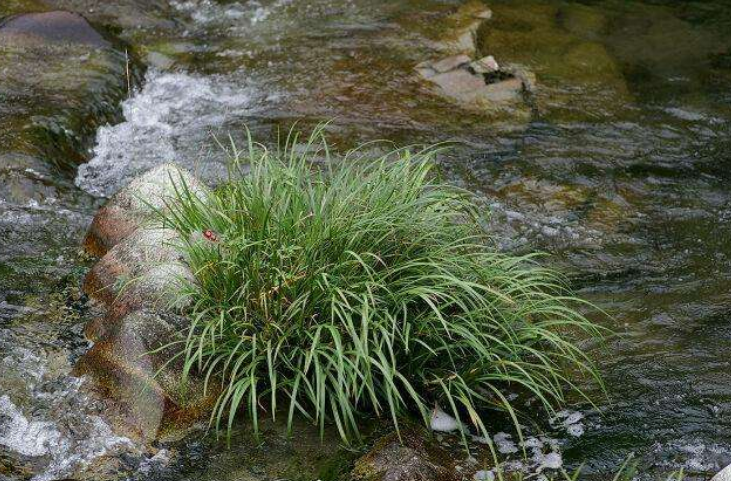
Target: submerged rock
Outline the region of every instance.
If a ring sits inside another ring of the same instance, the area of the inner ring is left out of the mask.
[[[436,61],[423,62],[415,67],[422,77],[438,87],[438,93],[445,97],[458,103],[467,109],[490,110],[497,110],[512,106],[519,105],[525,101],[524,94],[532,91],[535,87],[535,78],[526,70],[515,66],[508,69],[499,67],[492,55],[473,62],[467,55],[456,55]]]
[[[139,228],[150,224],[155,218],[156,211],[164,210],[176,194],[186,191],[202,200],[209,194],[209,189],[188,172],[172,163],[166,163],[147,172],[134,180],[110,199],[108,203],[97,213],[84,240],[84,248],[92,255],[101,256],[114,246],[128,237]]]
[[[633,101],[621,68],[604,45],[593,39],[597,36],[588,36],[587,31],[597,27],[597,35],[608,21],[597,7],[557,6],[539,1],[526,1],[519,4],[507,3],[494,6],[494,17],[492,21],[481,26],[476,35],[477,52],[483,55],[493,55],[501,61],[523,66],[536,74],[540,82],[540,89],[534,89],[534,103],[541,114],[554,115],[556,120],[568,120],[595,119],[624,110]]]
[[[456,481],[462,479],[450,457],[449,453],[428,438],[426,434],[414,428],[408,428],[401,431],[401,440],[396,433],[389,434],[377,441],[368,453],[356,461],[355,466],[351,474],[351,481]]]

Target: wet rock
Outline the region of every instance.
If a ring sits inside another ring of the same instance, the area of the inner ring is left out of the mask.
[[[75,43],[91,45],[97,47],[109,47],[110,45],[82,16],[75,13],[63,11],[31,13],[10,18],[0,25],[0,31],[4,37],[13,36],[28,36],[38,38],[45,42],[62,43]]]
[[[111,1],[101,0],[42,0],[44,4],[51,8],[69,10],[83,14],[96,23],[112,27],[120,31],[121,36],[128,40],[139,40],[148,35],[152,35],[156,32],[158,36],[166,30],[171,30],[175,27],[175,23],[172,19],[170,4],[163,0],[117,0]]]
[[[423,78],[436,85],[440,94],[460,104],[465,108],[486,110],[503,108],[508,105],[521,103],[524,99],[523,95],[526,90],[535,88],[535,81],[526,70],[515,67],[512,72],[500,68],[493,57],[486,57],[474,62],[466,55],[457,55],[431,62],[423,62],[415,67]]]
[[[89,147],[97,126],[115,120],[119,103],[126,95],[129,83],[134,80],[126,75],[136,71],[135,65],[128,65],[124,53],[117,50],[81,16],[67,12],[47,12],[14,16],[0,26],[0,96],[14,101],[3,103],[1,125],[4,131],[0,138],[0,147],[3,151],[45,155],[65,166],[83,161],[81,154]]]
[[[92,255],[100,256],[143,226],[147,226],[154,222],[156,211],[164,210],[173,199],[176,193],[187,189],[192,194],[204,201],[210,190],[188,172],[171,163],[158,166],[137,178],[111,198],[107,204],[97,213],[84,240],[84,248]]]
[[[533,84],[534,97],[532,101],[540,113],[558,121],[594,120],[624,111],[634,102],[620,66],[603,43],[594,40],[595,36],[587,35],[587,31],[595,27],[601,30],[608,20],[599,9],[592,7],[577,9],[557,6],[538,1],[527,1],[520,4],[509,3],[494,5],[494,18],[487,24],[482,25],[476,34],[477,52],[482,55],[493,55],[502,63],[519,65],[535,73],[540,81],[540,88],[535,89],[535,81],[524,80],[524,84]]]
[[[426,433],[415,428],[409,428],[402,430],[400,441],[397,434],[393,433],[384,437],[377,441],[368,453],[356,461],[354,469],[351,474],[351,481],[449,481],[462,479],[450,457],[449,453],[428,438]]]
[[[176,231],[168,229],[138,229],[134,233],[111,249],[95,264],[87,275],[84,282],[84,292],[92,298],[101,302],[109,309],[112,318],[117,318],[142,307],[170,308],[182,304],[178,297],[185,282],[194,282],[193,274],[185,263],[180,250],[181,240]]]
[[[130,313],[111,325],[99,325],[96,330],[97,340],[91,350],[80,359],[75,368],[75,375],[90,375],[107,398],[116,402],[112,416],[114,424],[125,433],[147,440],[169,436],[186,428],[212,407],[215,391],[212,387],[206,391],[201,381],[193,376],[182,380],[183,358],[177,355],[181,352],[188,321],[185,317],[144,309]]]

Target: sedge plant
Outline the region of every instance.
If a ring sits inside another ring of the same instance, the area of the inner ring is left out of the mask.
[[[518,424],[509,393],[524,390],[550,410],[564,402],[567,392],[576,388],[567,372],[596,373],[590,360],[574,341],[576,331],[597,335],[597,327],[579,312],[582,302],[570,294],[561,276],[541,266],[534,256],[516,256],[497,252],[480,223],[479,211],[470,193],[440,181],[434,166],[434,148],[415,152],[405,149],[369,156],[366,150],[354,151],[335,162],[319,129],[304,143],[293,133],[283,148],[269,150],[249,139],[248,149],[231,151],[230,179],[203,200],[182,187],[161,215],[166,226],[176,229],[187,242],[182,248],[196,279],[184,286],[191,326],[179,355],[184,356],[184,377],[196,371],[218,395],[211,422],[218,429],[230,429],[237,412],[249,414],[256,432],[261,414],[286,416],[290,427],[295,414],[320,425],[333,424],[346,442],[358,438],[361,416],[388,417],[398,431],[400,417],[408,410],[427,421],[436,402],[463,423],[486,432],[481,412],[493,406],[507,410]]]

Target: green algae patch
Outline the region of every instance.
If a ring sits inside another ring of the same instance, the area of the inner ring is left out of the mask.
[[[501,3],[492,5],[494,13],[492,21],[482,25],[477,33],[477,48],[480,55],[493,55],[498,61],[524,65],[536,73],[538,86],[535,95],[535,103],[540,113],[550,119],[563,121],[595,119],[612,116],[631,105],[633,100],[627,87],[621,68],[603,45],[588,38],[602,31],[607,20],[599,10],[584,6],[565,5],[560,7],[552,3],[537,2]]]

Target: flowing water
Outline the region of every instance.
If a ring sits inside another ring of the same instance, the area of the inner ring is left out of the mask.
[[[174,159],[210,179],[222,174],[220,142],[242,138],[245,125],[261,140],[274,143],[278,131],[298,120],[304,129],[327,119],[336,150],[377,138],[401,144],[453,141],[456,146],[440,160],[448,179],[481,195],[493,213],[489,225],[504,250],[519,252],[540,249],[552,254],[547,260],[568,270],[578,291],[610,314],[596,319],[616,332],[603,346],[587,344],[605,379],[608,398],[591,385],[597,408],[576,401],[565,429],[556,432],[566,466],[584,465],[587,479],[607,479],[633,452],[643,479],[655,479],[679,469],[703,480],[731,461],[731,136],[731,5],[722,0],[696,1],[645,0],[569,1],[498,0],[489,3],[495,15],[477,32],[477,52],[529,66],[538,76],[538,90],[524,105],[487,113],[464,109],[434,94],[412,71],[417,62],[442,57],[454,25],[452,12],[464,2],[441,0],[159,0],[150,18],[168,20],[146,30],[147,15],[133,16],[139,2],[53,1],[49,3],[100,11],[137,55],[148,68],[133,94],[123,96],[120,110],[107,110],[76,153],[84,163],[69,162],[67,149],[19,155],[12,140],[28,135],[24,129],[7,130],[0,144],[0,260],[0,479],[60,479],[103,458],[115,460],[118,469],[142,479],[268,479],[261,465],[271,465],[275,456],[328,457],[307,434],[296,450],[277,443],[266,456],[244,441],[233,452],[214,442],[188,442],[171,462],[165,446],[147,450],[113,431],[84,382],[70,376],[72,363],[87,347],[80,330],[87,316],[76,288],[88,262],[78,254],[79,241],[96,208],[130,178],[159,163]],[[0,91],[0,115],[13,116],[26,107]]]

